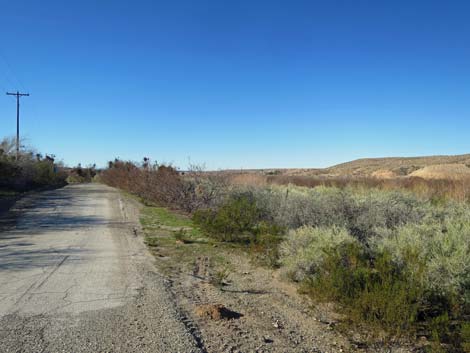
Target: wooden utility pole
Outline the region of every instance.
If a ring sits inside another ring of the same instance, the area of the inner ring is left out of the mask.
[[[20,108],[20,97],[25,96],[29,96],[29,94],[25,93],[20,93],[18,90],[16,93],[12,93],[8,92],[5,94],[9,95],[16,96],[17,104],[17,124],[16,143],[16,160],[19,160],[20,140],[19,126],[20,116],[19,110]]]

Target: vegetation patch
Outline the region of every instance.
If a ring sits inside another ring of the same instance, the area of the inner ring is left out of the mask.
[[[191,219],[186,216],[178,214],[167,209],[162,207],[146,207],[142,212],[141,217],[141,221],[144,227],[157,227],[161,226],[178,227],[192,227],[192,223]]]
[[[188,242],[190,241],[189,236],[194,240],[202,235],[198,228],[196,228],[190,218],[187,216],[173,212],[163,207],[148,206],[143,209],[140,220],[144,228],[148,230],[153,230],[158,229],[167,230],[171,232],[177,240],[183,241],[185,238]]]
[[[221,245],[214,246],[214,242],[208,238],[197,228],[189,217],[171,210],[162,207],[150,206],[144,206],[141,212],[140,220],[145,236],[145,241],[148,246],[157,259],[162,259],[159,263],[160,268],[165,272],[169,274],[173,271],[174,267],[184,268],[191,272],[194,264],[200,256],[205,255],[209,256],[212,260],[214,267],[219,267],[219,265],[224,263],[224,258],[217,253]]]
[[[390,253],[377,254],[372,260],[358,244],[351,243],[340,246],[327,252],[315,276],[306,277],[302,285],[303,291],[308,294],[316,301],[321,300],[334,301],[341,304],[342,310],[348,314],[349,323],[358,327],[366,323],[368,338],[372,340],[398,340],[404,336],[408,338],[413,336],[423,294],[423,289],[415,275],[397,266],[391,261]]]
[[[415,184],[416,187],[434,187],[433,193],[420,193],[367,185],[318,186],[311,188],[288,185],[225,185],[194,175],[183,176],[166,168],[149,169],[120,163],[118,168],[114,165],[108,177],[117,177],[120,185],[133,185],[135,176],[148,181],[139,186],[137,195],[144,195],[145,187],[152,190],[154,177],[164,184],[156,185],[159,193],[166,189],[176,191],[182,196],[173,203],[170,195],[146,198],[150,202],[165,206],[170,205],[179,212],[170,211],[166,208],[149,206],[144,209],[141,220],[153,251],[157,257],[178,259],[178,267],[187,266],[188,270],[200,267],[200,258],[208,258],[210,273],[197,274],[214,285],[222,288],[231,276],[221,253],[235,249],[249,252],[257,263],[278,268],[315,302],[333,302],[345,318],[343,324],[363,334],[364,342],[369,344],[398,345],[403,341],[412,342],[418,337],[426,337],[430,349],[451,352],[468,352],[470,344],[470,205],[465,202],[458,202],[439,192],[440,180],[429,184]],[[189,198],[191,203],[190,211],[180,204]],[[165,184],[168,175],[175,180]],[[132,193],[134,186],[125,189]]]
[[[5,138],[0,143],[0,189],[6,190],[6,193],[15,192],[22,192],[30,190],[48,187],[56,187],[65,185],[67,175],[60,164],[55,163],[54,158],[48,155],[44,156],[31,149],[22,148],[17,157],[16,152],[14,139]]]
[[[222,241],[246,243],[257,242],[260,236],[268,234],[278,235],[283,230],[274,224],[268,222],[264,219],[264,212],[259,206],[251,193],[233,194],[226,202],[216,209],[199,210],[194,213],[193,220],[200,228],[213,238]]]

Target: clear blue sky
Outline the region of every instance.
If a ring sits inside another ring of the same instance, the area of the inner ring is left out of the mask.
[[[208,168],[319,167],[362,157],[470,153],[470,1],[360,1],[309,0],[261,1],[252,0],[124,1],[120,0],[42,1],[2,1],[0,16],[0,90],[26,90],[32,95],[22,100],[22,132],[42,152],[55,154],[69,164],[104,163],[115,157],[138,160],[144,156],[186,167],[189,156],[193,162],[205,162]],[[15,100],[2,94],[0,98],[0,136],[13,135],[15,131]]]

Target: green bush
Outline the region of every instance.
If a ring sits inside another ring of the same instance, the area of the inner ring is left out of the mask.
[[[35,184],[42,185],[46,185],[50,182],[55,180],[56,174],[53,164],[47,161],[39,161],[34,164],[34,169],[33,180]]]
[[[375,258],[371,258],[365,249],[357,243],[347,243],[330,250],[319,265],[317,275],[304,278],[303,290],[315,299],[332,300],[340,303],[351,321],[356,324],[366,323],[368,328],[368,334],[374,338],[383,336],[385,331],[388,339],[392,339],[411,334],[418,316],[423,290],[415,274],[410,274],[403,268],[398,267],[391,259],[390,254],[386,253],[377,254]]]
[[[232,195],[229,200],[216,210],[213,209],[196,211],[193,216],[193,221],[205,232],[218,240],[236,242],[250,242],[252,237],[259,233],[266,225],[261,224],[262,219],[262,214],[251,194],[245,193],[236,195]]]

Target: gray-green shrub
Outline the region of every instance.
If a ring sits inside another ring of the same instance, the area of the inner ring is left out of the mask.
[[[469,286],[470,274],[470,211],[460,217],[445,218],[443,222],[435,221],[430,221],[423,224],[411,224],[403,226],[375,240],[374,245],[378,251],[389,251],[396,263],[406,266],[405,259],[411,253],[425,263],[424,285],[440,295],[456,295],[463,294]]]
[[[350,188],[343,189],[327,187],[308,188],[288,186],[273,186],[264,188],[251,189],[257,202],[265,211],[268,217],[275,223],[289,229],[294,229],[304,226],[320,227],[329,226],[337,226],[347,228],[351,234],[361,241],[366,243],[371,238],[380,233],[382,229],[393,229],[406,224],[420,222],[429,212],[431,206],[429,201],[423,200],[407,192],[392,191],[388,192],[376,190],[357,190]]]
[[[352,244],[358,242],[355,238],[351,236],[345,228],[335,226],[329,227],[318,227],[305,226],[290,231],[286,239],[281,245],[280,251],[281,255],[281,262],[287,275],[295,281],[301,281],[307,278],[316,276],[326,256],[340,246],[347,244]]]
[[[302,283],[303,290],[317,299],[322,298],[339,302],[353,321],[364,322],[380,331],[388,332],[390,340],[397,335],[414,333],[420,323],[429,328],[428,334],[436,342],[448,342],[450,351],[459,351],[469,339],[460,336],[460,327],[467,327],[466,317],[470,312],[470,208],[468,204],[452,202],[440,205],[395,194],[377,195],[371,194],[362,199],[363,195],[353,195],[356,205],[353,218],[346,223],[348,228],[334,225],[317,227],[305,226],[290,231],[286,239],[281,245],[281,261],[287,274],[293,279]],[[379,225],[363,229],[367,241],[353,233],[351,225],[364,224],[364,219],[368,225]]]

